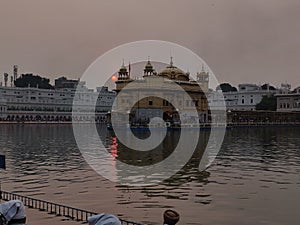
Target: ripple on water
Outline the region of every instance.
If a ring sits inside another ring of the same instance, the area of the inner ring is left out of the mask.
[[[2,173],[2,179],[3,188],[19,193],[99,212],[106,211],[136,221],[147,222],[151,224],[160,224],[161,218],[162,208],[174,208],[180,211],[185,224],[195,224],[199,225],[199,221],[204,224],[225,224],[236,225],[241,223],[239,217],[253,225],[259,221],[266,221],[270,224],[285,224],[285,213],[295,225],[300,219],[298,211],[300,184],[299,178],[300,170],[299,128],[280,128],[234,129],[227,131],[220,153],[211,167],[205,172],[198,172],[197,163],[190,163],[175,175],[169,179],[159,184],[146,187],[130,187],[112,183],[96,174],[84,161],[74,139],[71,126],[6,126],[0,125],[0,145],[7,158],[7,170]],[[100,136],[106,141],[108,149],[112,142],[113,134],[101,128]],[[137,174],[133,172],[127,179],[132,180],[143,179]],[[116,173],[122,172],[116,163]],[[196,156],[193,161],[199,160]]]

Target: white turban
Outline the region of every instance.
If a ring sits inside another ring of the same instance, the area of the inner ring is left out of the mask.
[[[89,225],[121,225],[121,223],[119,219],[115,216],[110,214],[98,214],[100,215],[95,215],[88,218]]]
[[[13,219],[22,219],[26,218],[25,209],[25,207],[21,201],[17,200],[12,200],[5,203],[0,204],[0,211],[1,213],[5,218],[8,222]]]

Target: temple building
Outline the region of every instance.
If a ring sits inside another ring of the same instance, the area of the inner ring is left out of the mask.
[[[170,64],[160,72],[156,72],[149,59],[146,64],[143,73],[143,75],[138,78],[132,79],[130,72],[130,65],[128,71],[124,64],[124,62],[118,73],[118,78],[116,82],[116,90],[117,96],[122,90],[122,97],[116,99],[116,104],[118,109],[130,113],[130,123],[144,125],[148,123],[152,117],[159,117],[172,124],[181,123],[193,123],[196,119],[201,123],[208,122],[208,104],[205,94],[208,90],[209,73],[204,71],[204,67],[198,74],[197,72],[196,80],[190,79],[190,73],[182,71],[182,70],[174,65],[172,57],[171,56]],[[131,83],[136,84],[136,88],[131,88],[127,90],[126,86]],[[193,116],[191,112],[196,109],[198,113],[198,116]],[[184,117],[179,119],[178,114],[179,110]],[[182,91],[178,91],[174,86],[179,86]],[[172,101],[165,100],[170,98]],[[151,88],[142,88],[146,86]]]

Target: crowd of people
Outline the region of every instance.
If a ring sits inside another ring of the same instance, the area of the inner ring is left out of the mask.
[[[25,208],[24,204],[20,201],[18,200],[12,200],[7,202],[0,204],[0,225],[26,225],[26,217]],[[91,225],[120,225],[122,224],[118,217],[115,216],[111,214],[106,214],[102,213],[104,214],[95,215],[88,218],[88,224]],[[180,218],[179,214],[175,211],[169,209],[164,212],[163,217],[163,225],[176,225]]]

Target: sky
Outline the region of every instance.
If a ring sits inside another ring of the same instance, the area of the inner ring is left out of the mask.
[[[18,65],[20,73],[30,72],[48,77],[52,80],[63,75],[69,78],[79,78],[93,61],[107,51],[122,44],[142,40],[160,40],[174,42],[190,49],[201,57],[209,66],[220,82],[228,82],[234,85],[241,83],[251,83],[262,84],[267,82],[275,86],[279,86],[284,82],[292,83],[292,87],[300,86],[299,72],[300,66],[300,1],[262,0],[143,0],[92,0],[88,1],[74,0],[0,0],[0,72],[2,81],[4,72],[12,73],[12,68],[14,64]]]

